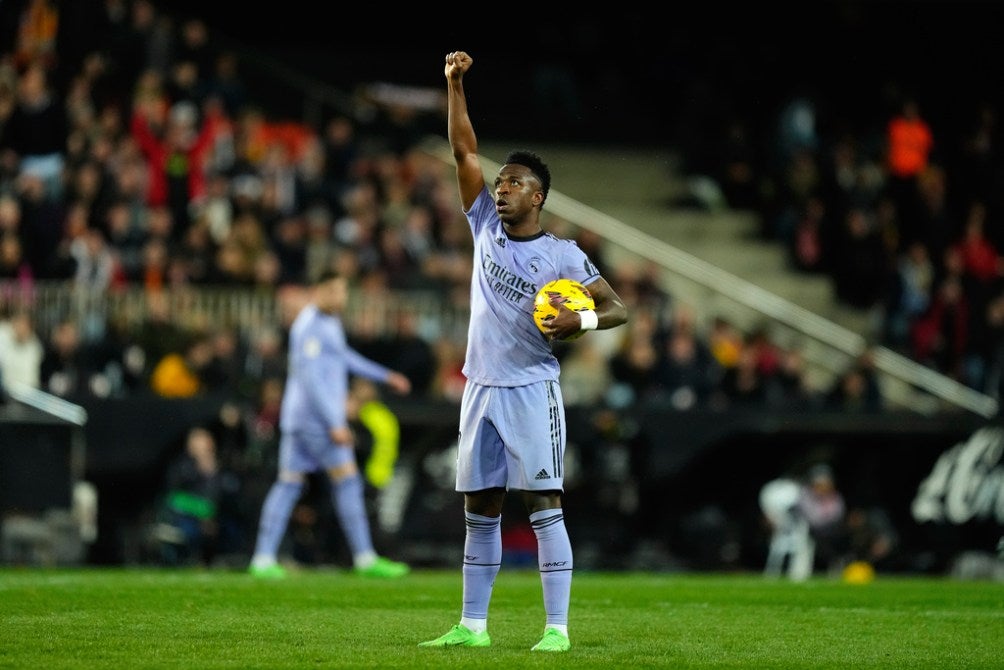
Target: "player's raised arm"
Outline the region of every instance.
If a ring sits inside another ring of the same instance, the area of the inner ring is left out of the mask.
[[[456,51],[447,54],[445,68],[448,92],[448,135],[456,165],[458,182],[462,206],[465,211],[469,210],[485,184],[478,154],[477,139],[468,113],[466,97],[463,86],[463,77],[474,61],[466,52]]]

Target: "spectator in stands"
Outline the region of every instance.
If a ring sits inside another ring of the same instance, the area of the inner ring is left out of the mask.
[[[656,318],[649,309],[636,308],[633,316],[619,350],[614,353],[609,362],[613,383],[609,396],[611,403],[618,408],[627,407],[651,397],[657,392],[658,386],[657,368],[659,364],[660,354],[657,344],[656,332],[658,327]]]
[[[37,389],[41,387],[41,364],[44,357],[44,345],[35,330],[33,315],[28,309],[17,309],[5,319],[0,319],[0,378],[4,388],[10,390],[15,384]]]
[[[326,204],[330,207],[338,207],[342,197],[352,182],[358,179],[359,160],[361,152],[355,124],[348,116],[336,115],[325,124],[322,139],[323,143],[326,187],[329,199]]]
[[[48,392],[64,398],[79,398],[91,395],[99,397],[107,397],[111,392],[111,384],[101,369],[100,361],[96,358],[96,351],[84,342],[79,325],[74,319],[65,319],[56,324],[49,336],[40,370],[42,388]]]
[[[826,392],[823,401],[823,409],[840,412],[855,413],[880,413],[884,408],[884,399],[878,381],[872,351],[866,351],[851,363],[838,377]]]
[[[108,208],[111,203],[113,182],[106,170],[106,166],[94,158],[88,158],[66,169],[66,178],[67,183],[64,189],[64,197],[69,201],[78,202],[86,206],[88,213],[88,219],[91,224],[100,225],[104,224]]]
[[[145,157],[149,178],[146,196],[148,206],[168,206],[173,221],[172,240],[180,239],[189,225],[193,202],[197,205],[206,194],[205,169],[218,132],[228,124],[228,120],[219,115],[200,117],[198,108],[187,102],[171,102],[159,84],[155,79],[138,89],[134,102],[129,131]]]
[[[833,219],[840,221],[851,206],[873,206],[881,196],[885,181],[885,171],[880,158],[869,152],[867,142],[848,130],[829,140],[828,161],[824,163],[822,183],[818,196],[826,203],[826,207]]]
[[[849,306],[864,310],[875,307],[884,293],[890,270],[890,261],[885,244],[875,226],[874,211],[853,206],[846,214],[833,256],[836,260],[832,269],[836,295],[839,300]]]
[[[991,204],[999,195],[997,176],[1001,159],[1000,150],[1001,131],[999,110],[996,104],[987,99],[978,103],[972,111],[971,118],[963,129],[957,161],[950,167],[958,198],[962,202],[981,201]],[[1004,247],[1004,231],[992,231],[992,242],[999,248]]]
[[[935,267],[927,248],[921,240],[914,240],[901,252],[897,255],[894,271],[882,300],[884,306],[883,325],[883,334],[884,344],[905,354],[910,355],[910,332],[914,322],[926,312],[931,300],[935,278]]]
[[[210,97],[218,98],[223,106],[227,117],[236,118],[244,107],[249,103],[250,97],[247,87],[240,73],[240,61],[236,52],[232,50],[223,50],[217,54],[212,64],[211,72],[200,71],[200,78],[203,99]]]
[[[1004,398],[1004,292],[993,298],[988,305],[985,316],[986,322],[982,339],[971,343],[966,362],[967,380],[975,389],[1000,400]],[[999,411],[1004,412],[1004,407]]]
[[[238,393],[244,372],[244,367],[247,356],[247,347],[236,328],[220,325],[213,328],[208,335],[212,351],[211,359],[208,365],[203,368],[200,374],[206,393],[218,392],[232,394]]]
[[[207,334],[196,333],[182,350],[169,352],[156,362],[150,375],[150,386],[154,393],[164,398],[190,398],[207,392],[210,388],[205,379],[203,378],[213,363],[213,346],[211,337]]]
[[[845,524],[846,504],[843,495],[837,487],[832,467],[825,463],[813,465],[806,473],[797,503],[799,513],[808,521],[810,534],[815,544],[814,567],[826,570],[839,570],[847,552],[847,533]]]
[[[807,273],[818,273],[826,270],[828,260],[827,253],[831,251],[828,247],[830,233],[827,206],[824,200],[813,194],[807,198],[794,220],[791,231],[779,230],[777,234],[782,242],[786,244],[791,264],[800,271]]]
[[[888,180],[887,189],[902,215],[909,219],[916,210],[917,182],[922,173],[928,168],[931,154],[934,149],[934,137],[931,127],[921,113],[919,103],[915,98],[909,96],[903,99],[898,110],[890,119],[886,127],[885,142],[885,155]]]
[[[772,378],[777,372],[781,361],[782,355],[780,347],[772,340],[766,324],[757,324],[745,338],[743,347],[751,349],[754,353],[758,372],[766,378]]]
[[[756,349],[745,345],[741,350],[736,364],[724,369],[714,394],[714,401],[725,407],[739,410],[762,409],[767,406],[770,396],[771,378],[761,374],[758,364]]]
[[[819,402],[818,393],[809,382],[803,348],[797,344],[780,350],[780,361],[768,392],[768,402],[771,406],[797,412],[816,409]]]
[[[741,353],[745,345],[742,334],[728,318],[718,315],[712,318],[711,325],[708,335],[709,347],[714,357],[723,370],[727,370],[738,364]]]
[[[25,257],[22,243],[20,237],[14,232],[0,232],[0,280],[12,280],[16,283],[20,283],[26,288],[30,288],[34,274],[32,269]]]
[[[847,537],[848,552],[847,561],[864,561],[878,570],[886,569],[891,570],[896,568],[896,553],[900,540],[900,535],[886,510],[878,506],[852,506],[847,511],[845,518],[845,525]]]
[[[26,305],[33,297],[37,272],[33,267],[28,255],[22,229],[21,203],[15,195],[9,192],[0,192],[0,282],[7,282],[0,294],[0,300],[10,300],[12,305],[21,302]]]
[[[159,533],[163,562],[169,566],[192,565],[211,565],[222,555],[235,552],[240,548],[242,531],[237,507],[241,486],[236,474],[221,466],[218,458],[216,438],[210,430],[202,426],[194,426],[186,432],[184,452],[171,463],[166,474],[162,526]]]
[[[138,280],[142,260],[143,246],[146,235],[142,222],[135,216],[135,212],[130,202],[124,198],[115,198],[109,205],[105,213],[102,227],[106,232],[108,245],[112,249],[124,282],[134,282]]]
[[[964,291],[961,278],[956,274],[950,274],[941,280],[927,310],[914,322],[911,332],[912,358],[957,380],[961,380],[963,359],[968,346],[970,318],[970,303]]]
[[[122,288],[126,277],[119,263],[117,255],[108,243],[103,232],[96,227],[88,227],[70,243],[70,253],[75,267],[73,279],[76,286],[83,290],[101,292]]]
[[[271,477],[266,474],[273,471],[277,465],[279,434],[279,422],[282,396],[284,388],[284,377],[272,376],[263,376],[251,408],[248,454],[249,466],[260,475],[264,484],[262,498],[271,483]]]
[[[699,338],[695,328],[687,323],[677,321],[664,340],[655,373],[655,377],[659,395],[667,399],[674,409],[684,411],[701,407],[710,399],[720,380],[721,370],[704,341]]]
[[[462,371],[465,355],[465,345],[449,337],[439,337],[432,343],[435,354],[436,366],[428,391],[431,398],[443,400],[459,405],[466,382],[466,377]]]
[[[990,238],[987,224],[988,218],[988,208],[984,201],[974,201],[969,204],[963,224],[962,233],[954,242],[953,249],[959,254],[964,276],[971,277],[979,284],[970,288],[977,291],[983,286],[992,285],[999,280],[1004,272],[1004,261],[994,243]]]
[[[564,401],[568,407],[592,407],[602,404],[613,379],[609,368],[608,361],[597,341],[587,338],[583,338],[571,347],[567,355],[562,356],[560,378],[563,388]]]
[[[0,160],[4,171],[38,179],[41,183],[43,200],[57,201],[61,198],[63,189],[62,179],[69,126],[61,95],[50,87],[49,75],[44,64],[36,61],[26,66],[18,80],[18,103],[0,130]]]
[[[38,62],[48,71],[54,70],[59,62],[59,55],[57,51],[57,38],[60,21],[60,7],[51,0],[26,0],[18,13],[17,30],[13,53],[13,64],[21,69]]]
[[[918,208],[912,213],[904,213],[902,209],[898,208],[900,220],[904,222],[901,239],[905,242],[915,239],[923,241],[930,251],[933,258],[941,258],[954,240],[959,226],[959,218],[954,201],[948,195],[948,176],[944,168],[939,165],[931,165],[918,177],[917,188],[919,195]]]
[[[2,134],[4,126],[17,105],[17,75],[16,70],[10,62],[0,62],[0,134]]]

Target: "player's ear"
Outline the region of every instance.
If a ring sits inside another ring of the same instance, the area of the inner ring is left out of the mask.
[[[541,207],[544,200],[544,196],[542,191],[538,190],[533,193],[532,198],[532,202],[535,207]]]

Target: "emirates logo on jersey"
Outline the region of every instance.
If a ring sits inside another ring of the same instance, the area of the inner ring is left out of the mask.
[[[512,302],[520,302],[525,299],[532,301],[537,291],[537,284],[527,279],[498,263],[489,255],[485,255],[482,260],[481,267],[485,276],[491,283],[494,291]]]

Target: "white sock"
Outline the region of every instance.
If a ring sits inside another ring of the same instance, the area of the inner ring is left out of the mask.
[[[354,556],[353,561],[354,567],[362,569],[370,566],[376,561],[377,555],[374,551],[366,551]]]
[[[255,555],[252,559],[251,563],[254,568],[266,568],[276,564],[277,562],[275,556]]]
[[[487,627],[487,619],[475,619],[466,617],[462,617],[460,623],[470,630],[475,633],[480,633],[486,631]]]
[[[563,624],[548,624],[545,626],[545,630],[550,628],[551,629],[555,629],[559,631],[567,637],[568,635],[567,625]]]

